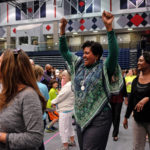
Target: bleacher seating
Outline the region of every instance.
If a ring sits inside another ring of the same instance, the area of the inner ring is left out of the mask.
[[[32,58],[35,62],[35,64],[38,64],[44,67],[46,63],[50,64],[58,69],[65,69],[66,67],[66,63],[62,56],[61,56],[59,51],[55,50],[51,51],[45,51],[31,52],[27,52],[27,53],[31,59]],[[131,50],[126,48],[127,49],[120,49],[119,54],[118,61],[122,69],[124,69],[135,68],[137,65],[137,50],[135,49]],[[101,61],[106,58],[108,54],[108,50],[104,50],[103,55],[103,59]],[[83,56],[83,51],[79,50],[81,51],[76,52],[75,54],[81,57]]]
[[[31,52],[27,52],[28,56],[32,59],[34,60],[35,64],[37,64],[43,67],[43,69],[46,64],[50,64],[54,67],[58,69],[64,69],[66,68],[66,64],[65,61],[62,56],[61,56],[59,51],[55,50],[53,51],[45,51]]]
[[[137,50],[132,50],[125,48],[127,49],[121,49],[119,50],[119,54],[118,61],[121,68],[121,69],[125,69],[134,68],[137,66]],[[108,50],[104,50],[103,54],[103,58],[100,60],[101,62],[106,58],[108,54]],[[82,57],[83,53],[84,52],[80,51],[76,53],[77,55]]]

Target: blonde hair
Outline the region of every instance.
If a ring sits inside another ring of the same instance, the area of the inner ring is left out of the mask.
[[[39,65],[35,65],[34,70],[35,76],[37,80],[38,78],[38,77],[43,75],[44,73],[44,69]]]
[[[66,70],[65,69],[62,73],[62,77],[64,74],[70,82],[71,78],[70,73]]]

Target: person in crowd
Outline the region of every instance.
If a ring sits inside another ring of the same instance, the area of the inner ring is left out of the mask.
[[[51,72],[51,79],[56,79],[56,74],[55,73],[56,67],[55,69],[52,65]]]
[[[42,116],[45,108],[46,102],[44,98],[40,92],[36,83],[36,79],[33,71],[32,66],[26,53],[22,50],[7,50],[2,53],[1,69],[0,69],[2,77],[2,91],[0,94],[0,150],[16,149],[25,150],[37,150],[42,143],[44,132]]]
[[[58,83],[58,90],[62,89],[61,88],[61,80],[59,74],[60,76],[59,72],[61,72],[59,70],[55,68],[55,77],[57,78],[55,78]]]
[[[48,101],[49,97],[48,89],[46,85],[40,82],[42,77],[44,73],[44,71],[42,67],[38,65],[35,65],[34,67],[34,71],[37,82],[38,88],[39,86],[40,91],[47,101]],[[44,128],[45,130],[46,125],[46,121],[47,115],[45,111],[43,115]],[[43,142],[39,149],[40,150],[45,150],[44,146]]]
[[[53,105],[52,107],[51,101],[57,97],[58,93],[57,86],[58,88],[58,82],[55,80],[51,80],[51,88],[49,92],[49,98],[47,104],[48,111],[48,115],[50,119],[51,122],[49,124],[46,128],[45,131],[48,132],[53,132],[57,130],[58,129],[53,126],[58,120],[59,118],[59,115],[57,111],[55,109],[57,108]]]
[[[61,150],[68,150],[68,145],[73,146],[75,146],[75,142],[74,138],[75,132],[74,134],[74,129],[72,125],[72,118],[74,107],[74,93],[72,92],[71,85],[71,78],[67,70],[64,70],[62,73],[62,77],[64,81],[64,85],[60,91],[58,95],[55,99],[52,100],[52,105],[57,105],[56,110],[57,108],[57,112],[59,112],[59,131],[62,143],[63,143],[63,146]],[[70,143],[69,141],[70,138]]]
[[[33,65],[34,67],[35,64],[33,59],[29,59],[32,66]]]
[[[0,71],[0,94],[2,90],[2,76]],[[0,54],[0,69],[1,67],[2,56]]]
[[[38,65],[35,65],[34,70],[35,75],[37,82],[38,88],[39,86],[40,91],[47,101],[48,101],[49,97],[48,89],[46,85],[40,82],[42,77],[44,73],[44,71],[42,67]],[[44,129],[46,126],[46,113],[44,113],[43,115],[44,125]]]
[[[143,55],[140,56],[138,62],[138,69],[140,72],[140,73],[134,80],[132,84],[132,88],[131,93],[129,98],[129,102],[127,108],[125,116],[123,123],[125,129],[129,128],[128,127],[128,120],[133,110],[133,118],[134,116],[133,125],[133,138],[134,136],[133,145],[133,150],[144,150],[146,139],[146,134],[148,134],[150,140],[150,117],[147,115],[150,114],[150,72],[150,52],[144,52]]]
[[[42,83],[46,84],[46,85],[49,91],[50,89],[50,84],[51,76],[51,72],[52,66],[50,64],[46,64],[45,66],[45,70],[43,76],[41,80]]]
[[[126,70],[122,70],[122,75],[125,79],[126,73],[127,71]]]
[[[128,98],[127,92],[126,89],[125,79],[123,77],[124,81],[124,85],[122,89],[119,94],[115,95],[112,95],[110,101],[111,106],[112,110],[112,119],[114,130],[113,128],[112,136],[114,141],[118,141],[118,137],[120,122],[120,117],[122,106],[124,99],[124,98]]]
[[[55,71],[56,77],[59,77],[59,71],[60,73],[59,69],[56,69]]]
[[[133,76],[136,78],[138,74],[138,72],[137,68],[133,68]]]
[[[133,70],[131,69],[129,69],[127,74],[125,78],[126,86],[128,97],[129,98],[131,91],[131,87],[133,79],[134,80],[136,76],[133,75]],[[126,101],[127,99],[125,101],[126,106],[127,104],[128,106],[128,101]]]
[[[80,150],[105,150],[112,121],[112,114],[109,101],[109,97],[111,93],[118,92],[123,85],[123,81],[120,68],[119,68],[117,60],[118,58],[118,47],[114,31],[113,32],[112,24],[114,17],[111,13],[104,11],[102,14],[102,18],[107,31],[109,46],[109,55],[103,65],[100,62],[100,58],[102,55],[103,49],[99,42],[87,41],[82,45],[83,51],[83,58],[77,56],[70,52],[67,45],[66,41],[65,32],[65,28],[67,24],[67,20],[63,17],[60,21],[60,33],[59,48],[61,53],[64,58],[68,63],[71,74],[72,82],[74,88],[73,89],[75,93],[75,105],[74,107],[75,111],[75,115],[77,127],[77,132]],[[112,76],[114,76],[114,82],[111,81]]]

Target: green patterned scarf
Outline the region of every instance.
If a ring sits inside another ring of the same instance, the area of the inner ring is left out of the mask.
[[[118,93],[123,85],[123,81],[120,68],[118,64],[115,71],[113,75],[113,82],[108,80],[109,79],[105,63],[103,65],[98,62],[91,67],[89,68],[85,67],[84,64],[83,59],[80,58],[74,55],[72,57],[73,60],[71,65],[70,66],[72,81],[73,87],[74,85],[75,101],[75,117],[77,122],[80,126],[82,131],[87,127],[95,116],[97,114],[101,112],[109,101],[108,96],[110,96],[113,92],[113,94]],[[84,79],[85,81],[84,85],[85,89],[86,90],[81,90],[81,83]]]

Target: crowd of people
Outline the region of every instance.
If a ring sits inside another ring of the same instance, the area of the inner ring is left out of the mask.
[[[83,53],[83,58],[79,57],[69,51],[66,40],[65,31],[67,21],[64,17],[60,21],[60,32],[59,47],[61,54],[68,63],[68,70],[59,70],[48,64],[45,65],[45,70],[31,59],[27,55],[23,50],[5,50],[0,57],[0,150],[45,150],[43,140],[44,132],[54,132],[58,130],[55,125],[58,121],[60,137],[62,143],[61,150],[69,150],[69,146],[77,146],[77,141],[75,141],[75,131],[72,122],[72,116],[74,116],[75,120],[78,142],[80,150],[105,150],[111,126],[113,123],[113,131],[112,136],[114,141],[118,141],[119,137],[120,116],[123,103],[124,101],[127,108],[123,124],[126,130],[128,127],[128,120],[131,114],[133,114],[133,150],[144,150],[147,135],[150,142],[150,120],[148,116],[150,112],[150,52],[144,52],[139,58],[137,65],[138,72],[136,69],[130,69],[124,72],[121,69],[118,63],[118,56],[119,50],[114,30],[112,25],[114,17],[111,13],[104,11],[102,15],[102,19],[107,31],[109,52],[107,59],[101,64],[100,59],[103,53],[103,49],[100,43],[92,41],[87,41],[82,45]]]

